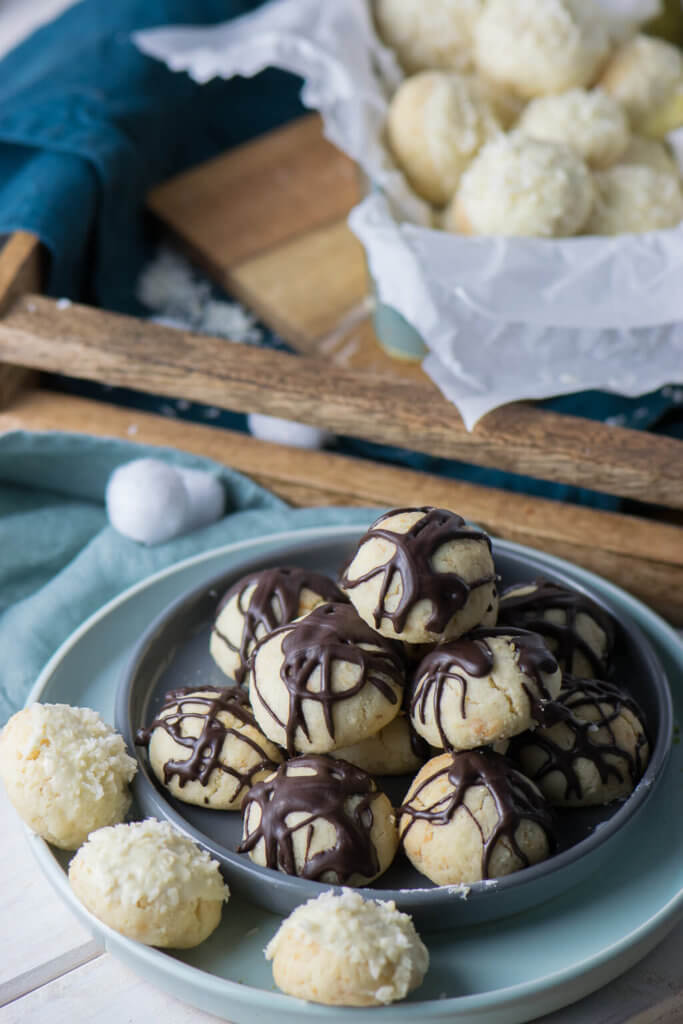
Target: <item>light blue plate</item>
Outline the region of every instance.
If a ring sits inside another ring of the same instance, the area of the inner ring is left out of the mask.
[[[432,965],[423,986],[405,1003],[373,1010],[328,1008],[298,1001],[276,992],[262,950],[278,926],[279,918],[233,896],[226,908],[221,926],[202,947],[177,954],[163,953],[123,938],[90,916],[72,896],[65,874],[66,859],[33,835],[29,840],[43,871],[71,908],[112,954],[157,986],[184,1001],[238,1024],[282,1022],[412,1022],[417,1020],[487,1024],[517,1024],[569,1004],[610,981],[648,953],[683,915],[683,750],[675,744],[663,780],[642,811],[629,843],[618,847],[613,863],[574,889],[530,911],[493,923],[426,935]],[[94,615],[65,643],[42,672],[29,699],[94,707],[111,722],[118,680],[142,631],[171,601],[212,575],[218,574],[247,552],[255,555],[293,540],[298,534],[287,533],[257,541],[239,543],[190,559],[132,588]],[[640,625],[656,648],[672,683],[676,719],[680,722],[683,702],[683,643],[661,619],[623,591],[593,575],[554,558],[533,552],[537,558],[598,592]],[[362,532],[356,527],[309,530],[311,540],[349,538]],[[499,547],[524,555],[525,549],[510,543]]]

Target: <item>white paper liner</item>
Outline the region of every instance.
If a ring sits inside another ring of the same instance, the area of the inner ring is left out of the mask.
[[[430,350],[423,368],[460,411],[469,430],[483,414],[505,403],[597,388],[632,397],[683,379],[683,228],[606,238],[588,237],[553,240],[510,238],[468,238],[430,229],[430,210],[412,193],[384,145],[383,134],[388,98],[403,76],[393,55],[376,37],[366,0],[274,0],[248,16],[217,26],[160,28],[135,34],[135,42],[143,52],[203,83],[216,76],[253,75],[272,65],[303,77],[302,103],[321,112],[326,136],[358,163],[377,188],[351,212],[349,224],[364,245],[380,301],[395,307],[420,334]],[[657,7],[656,0],[599,0],[613,16],[615,36],[627,31],[633,20],[649,16]],[[683,152],[683,132],[672,139],[676,153]]]

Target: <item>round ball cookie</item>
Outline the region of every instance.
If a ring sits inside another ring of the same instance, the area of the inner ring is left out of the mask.
[[[618,163],[622,165],[638,165],[647,166],[660,172],[669,174],[678,182],[680,178],[679,168],[669,148],[661,141],[637,135],[633,135],[626,150],[619,159]]]
[[[568,237],[576,234],[584,227],[593,205],[594,189],[591,175],[583,159],[566,145],[530,138],[517,130],[507,135],[498,136],[485,145],[462,176],[457,192],[444,214],[443,227],[447,230],[469,235],[487,235],[545,237]]]
[[[536,98],[527,105],[515,127],[524,134],[534,138],[568,145],[592,168],[605,168],[616,162],[626,150],[631,135],[626,115],[618,102],[605,92],[599,89],[589,91],[577,88],[563,93]]]
[[[491,751],[480,750],[455,753],[447,752],[428,761],[415,778],[399,811],[399,832],[404,850],[414,867],[437,885],[469,884],[485,879],[501,877],[546,859],[555,846],[551,813],[545,800],[535,785],[513,766],[507,758]]]
[[[218,863],[168,823],[148,820],[98,829],[79,850],[69,865],[69,882],[77,898],[100,921],[127,937],[148,945],[167,948],[188,948],[198,945],[212,933],[220,922],[223,903],[229,898],[229,889],[223,882]]]
[[[323,604],[292,624],[281,627],[259,642],[254,652],[249,692],[255,717],[264,734],[291,753],[325,753],[337,747],[348,746],[376,733],[399,713],[403,693],[404,669],[397,647],[370,629],[349,604]]]
[[[549,702],[543,710],[537,728],[514,739],[509,754],[517,759],[522,769],[539,787],[551,804],[569,807],[603,805],[629,795],[642,775],[649,757],[649,747],[641,710],[636,702],[615,684],[602,680],[581,679],[565,674],[562,689],[556,701]]]
[[[388,143],[398,165],[417,194],[437,206],[445,205],[453,195],[463,172],[484,143],[500,131],[500,126],[486,100],[470,78],[453,72],[425,71],[404,80],[390,101],[386,126]]]
[[[466,637],[438,646],[418,666],[411,695],[410,716],[414,729],[433,747],[460,750],[468,750],[507,739],[532,727],[537,718],[539,706],[558,695],[561,684],[561,671],[540,635],[511,627],[488,627],[474,631]]]
[[[93,830],[122,821],[128,811],[131,800],[129,785],[137,769],[136,761],[127,754],[123,739],[94,710],[59,704],[36,703],[11,716],[0,735],[0,774],[10,800],[22,819],[34,832],[53,845],[66,850],[76,850]]]
[[[257,726],[244,689],[236,686],[223,688],[214,687],[182,688],[168,693],[158,714],[148,727],[138,731],[136,742],[147,747],[150,764],[157,779],[178,799],[187,803],[222,810],[240,810],[243,798],[251,785],[267,776],[283,759],[281,751],[265,737]]]
[[[415,732],[407,715],[402,712],[374,735],[354,745],[331,751],[331,756],[345,760],[367,772],[371,775],[398,775],[415,773],[431,755],[431,750],[428,744]]]
[[[282,765],[266,780],[252,787],[243,804],[243,837],[237,852],[246,853],[257,864],[311,880],[332,884],[365,885],[386,871],[395,856],[398,840],[395,819],[390,801],[367,773],[344,761],[316,755],[294,758]]]
[[[480,74],[472,75],[473,84],[487,102],[501,126],[506,130],[510,129],[517,120],[525,106],[526,101],[513,93],[506,87]]]
[[[653,112],[683,86],[683,56],[679,48],[673,44],[644,34],[639,34],[625,42],[616,50],[605,68],[599,83],[601,88],[614,97],[626,111],[634,127],[638,128]]]
[[[590,0],[489,0],[475,26],[475,60],[478,71],[521,96],[527,98],[565,91],[572,88],[591,85],[598,75],[607,57],[610,47],[609,33],[606,23]]]
[[[591,600],[579,592],[544,579],[538,579],[528,583],[517,583],[506,588],[501,595],[499,606],[499,624],[523,628],[541,635],[563,671],[582,676],[605,676],[614,644],[615,628],[611,616]]]
[[[219,602],[210,639],[210,653],[223,672],[240,684],[246,680],[248,669],[248,659],[257,641],[280,626],[302,616],[319,604],[329,601],[344,601],[343,596],[332,580],[319,573],[297,567],[278,567],[259,571],[248,575],[231,586]]]
[[[584,227],[584,233],[595,235],[616,235],[622,233],[638,233],[675,227],[683,218],[683,196],[679,182],[668,173],[663,173],[649,166],[618,164],[606,170],[594,173],[595,199],[592,211]]]
[[[437,643],[459,636],[476,626],[497,609],[497,581],[489,537],[482,531],[467,525],[460,515],[444,509],[421,507],[392,510],[379,517],[360,540],[355,554],[342,573],[340,585],[364,621],[384,636],[410,644]]]
[[[385,44],[395,51],[400,63],[408,74],[425,70],[438,69],[464,71],[471,68],[473,61],[472,51],[474,26],[484,6],[484,0],[431,0],[427,3],[422,0],[375,0],[374,11],[378,31]]]
[[[429,965],[429,953],[419,937],[409,916],[398,911],[393,901],[366,900],[358,893],[345,888],[340,894],[326,892],[298,907],[285,920],[265,949],[266,958],[272,961],[274,981],[281,990],[295,997],[327,1005],[360,1006],[384,1005],[402,999],[422,982]]]

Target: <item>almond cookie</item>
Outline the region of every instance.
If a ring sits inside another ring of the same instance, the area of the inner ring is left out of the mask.
[[[295,567],[283,567],[262,570],[244,577],[231,586],[219,603],[210,640],[210,653],[223,672],[240,684],[246,681],[249,657],[257,641],[281,625],[293,621],[325,601],[344,601],[343,596],[332,580],[319,573]]]
[[[129,785],[137,769],[137,763],[127,753],[123,738],[104,722],[94,710],[59,704],[42,704],[36,703],[18,712],[10,718],[0,735],[0,773],[10,800],[24,822],[36,833],[51,844],[66,850],[76,850],[94,830],[123,820],[131,803]]]
[[[421,983],[429,966],[429,953],[419,937],[409,916],[397,910],[393,901],[366,900],[358,893],[345,888],[341,893],[327,892],[295,909],[283,923],[265,950],[266,959],[272,960],[274,980],[280,989],[292,996],[326,1005],[365,1006],[385,1005],[403,998]]]
[[[649,747],[641,710],[636,702],[615,684],[600,680],[579,679],[565,674],[562,689],[557,699],[544,707],[537,728],[514,739],[509,754],[518,760],[522,769],[539,787],[551,804],[561,806],[585,806],[602,805],[629,795],[642,775],[649,757]]]
[[[399,713],[403,693],[404,669],[397,647],[370,629],[349,604],[323,604],[293,623],[281,627],[259,642],[254,652],[249,692],[254,715],[264,734],[292,754],[299,752],[324,753],[336,748],[353,744],[377,732]]]
[[[246,853],[257,864],[311,880],[334,884],[365,885],[383,873],[393,860],[398,844],[395,820],[390,802],[367,773],[344,761],[322,756],[303,756],[288,761],[266,780],[251,787],[243,806],[243,838],[237,852]]]
[[[447,752],[429,761],[416,776],[399,811],[399,834],[406,854],[416,869],[438,885],[459,885],[504,876],[547,858],[555,845],[551,814],[541,792],[504,757],[491,751],[479,750],[455,753]]]
[[[488,745],[525,731],[534,724],[540,704],[557,696],[561,685],[561,673],[557,663],[540,636],[524,630],[501,626],[477,629],[467,636],[435,648],[418,666],[410,699],[410,714],[413,727],[430,745],[439,748],[465,750]]]
[[[497,608],[496,576],[489,537],[482,531],[467,525],[462,517],[448,510],[428,507],[393,510],[381,516],[360,540],[355,554],[343,572],[340,584],[363,620],[384,636],[399,639],[408,644],[437,643],[459,636],[478,625]]]
[[[149,726],[138,731],[136,742],[147,747],[150,764],[157,779],[178,799],[187,803],[223,810],[238,810],[249,787],[269,775],[283,759],[281,751],[261,733],[251,711],[245,691],[239,687],[189,687],[168,692],[159,713]]]
[[[217,862],[168,823],[148,820],[99,829],[91,835],[69,864],[69,881],[77,898],[100,921],[129,938],[156,947],[189,948],[198,945],[212,933],[220,922],[223,904],[229,897],[229,888],[224,884]]]
[[[614,642],[614,624],[610,616],[591,600],[579,592],[544,579],[538,579],[530,583],[518,583],[507,587],[501,595],[499,606],[499,625],[508,625],[530,630],[541,635],[563,671],[583,677],[603,677],[607,671]]]

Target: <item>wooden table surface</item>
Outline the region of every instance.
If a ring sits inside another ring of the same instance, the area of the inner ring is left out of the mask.
[[[0,966],[0,1024],[91,1024],[202,1024],[218,1018],[182,1004],[141,979],[102,950],[57,895],[33,859],[22,825],[0,786]],[[632,970],[598,992],[565,1009],[541,1018],[542,1024],[672,1024],[683,1020],[683,922],[651,953]]]

